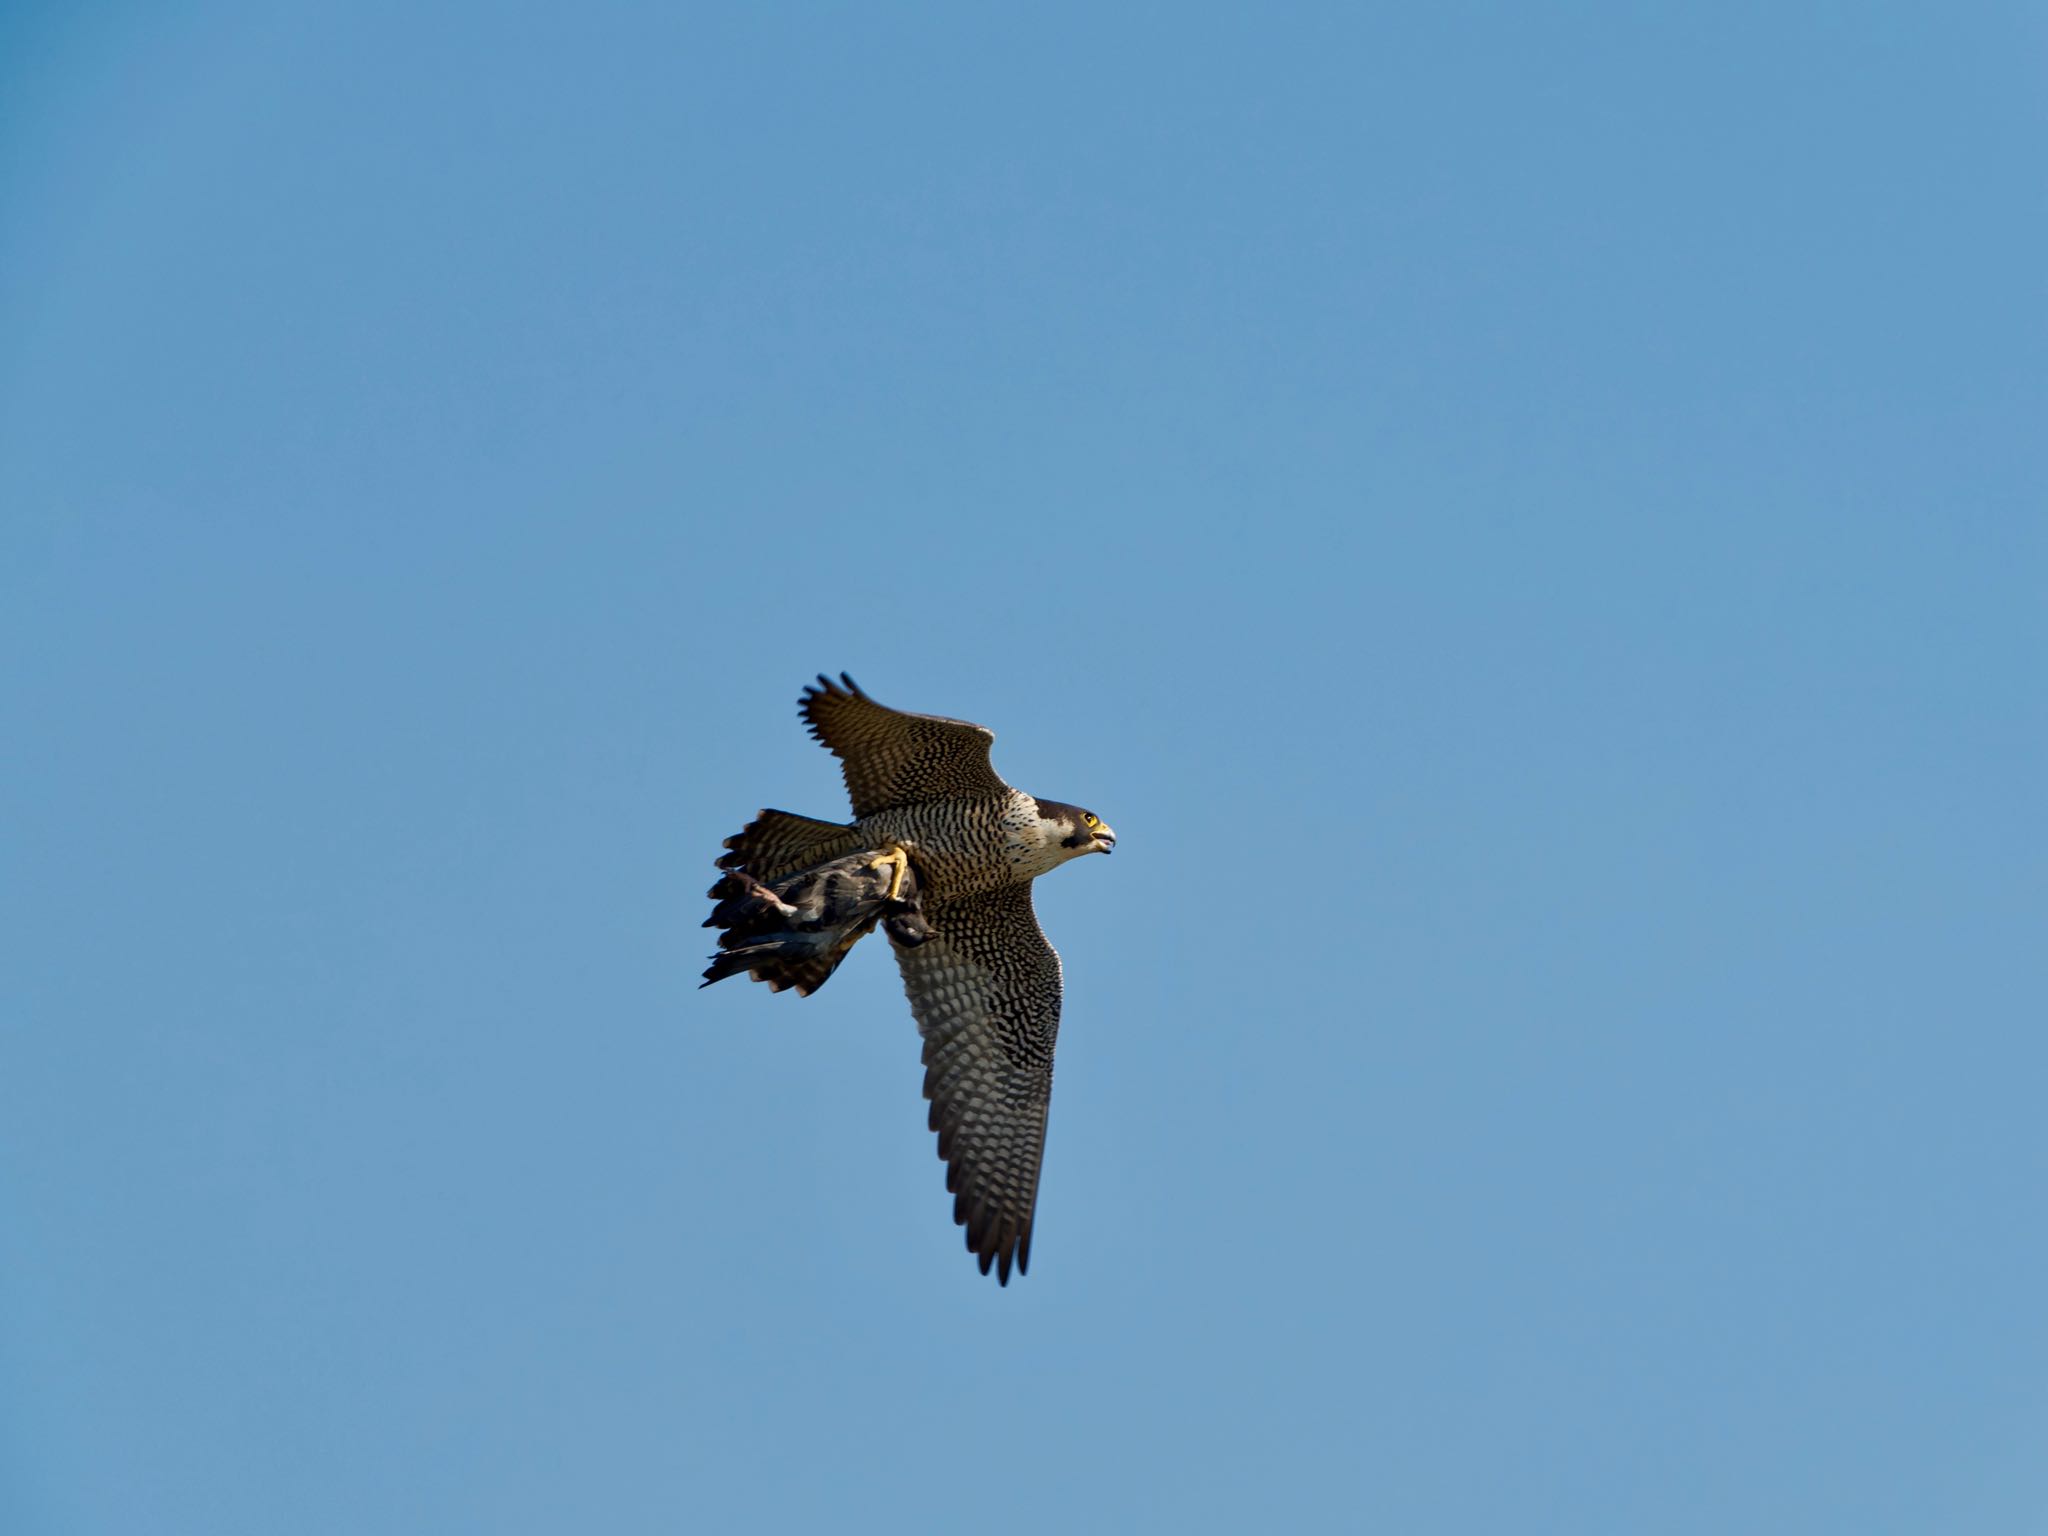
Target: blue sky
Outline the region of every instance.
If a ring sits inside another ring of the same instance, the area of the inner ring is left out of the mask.
[[[11,1532],[1370,1529],[1416,1533],[2024,1530],[2048,1528],[2048,1131],[2043,1124],[2048,734],[2042,16],[2024,6],[1115,7],[13,6],[0,23],[0,710],[0,1231],[0,1524]],[[869,945],[813,1000],[696,984],[711,857],[758,806],[840,815],[838,776],[793,715],[801,683],[846,667],[883,701],[987,722],[1014,783],[1102,811],[1122,842],[1039,889],[1069,986],[1032,1274],[1000,1291],[963,1254],[918,1098],[917,1042],[888,955]]]

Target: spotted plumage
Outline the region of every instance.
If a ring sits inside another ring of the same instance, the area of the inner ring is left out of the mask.
[[[1116,835],[1090,811],[1013,790],[988,761],[993,732],[965,721],[901,712],[876,703],[844,675],[806,689],[799,707],[813,737],[839,757],[856,820],[848,826],[768,810],[729,840],[720,867],[748,882],[733,889],[757,916],[796,906],[787,895],[823,865],[893,848],[906,853],[916,878],[922,936],[888,930],[923,1042],[924,1090],[958,1221],[984,1274],[993,1267],[1001,1283],[1028,1266],[1062,989],[1060,961],[1036,923],[1029,882],[1074,857],[1113,850]],[[813,976],[823,957],[825,976],[873,923],[841,922],[815,954],[791,952],[793,967],[757,978]],[[843,905],[823,928],[855,911]],[[772,941],[812,945],[808,935]]]

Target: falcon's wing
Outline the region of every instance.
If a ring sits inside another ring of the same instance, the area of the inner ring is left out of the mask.
[[[921,946],[895,950],[923,1042],[924,1086],[940,1155],[947,1162],[947,1189],[955,1194],[954,1214],[984,1274],[995,1264],[1000,1282],[1006,1285],[1013,1260],[1020,1275],[1027,1270],[1061,1000],[1061,962],[1037,925],[1027,883],[949,901],[928,899],[923,912],[935,931]]]
[[[897,711],[872,701],[843,673],[843,687],[820,675],[818,686],[806,688],[799,709],[814,737],[840,758],[856,820],[886,809],[934,799],[979,798],[1009,793],[1009,788],[989,764],[989,748],[995,733],[982,726],[948,718]]]

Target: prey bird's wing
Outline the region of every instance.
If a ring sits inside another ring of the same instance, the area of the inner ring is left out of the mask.
[[[895,950],[923,1043],[924,1089],[955,1212],[984,1274],[994,1265],[1006,1285],[1013,1262],[1020,1275],[1028,1266],[1061,1000],[1061,962],[1036,921],[1027,883],[951,900],[927,900],[924,912],[934,934],[918,947]]]
[[[800,711],[814,737],[840,759],[856,820],[880,811],[924,801],[1004,795],[1011,791],[990,765],[989,752],[994,732],[969,722],[899,711],[873,702],[843,673],[843,686],[823,677],[801,697]]]

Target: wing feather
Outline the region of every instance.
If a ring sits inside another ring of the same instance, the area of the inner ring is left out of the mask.
[[[1061,1001],[1061,962],[1035,920],[1028,885],[1016,885],[955,900],[928,901],[924,912],[934,934],[920,946],[895,951],[923,1042],[925,1091],[958,1222],[984,1274],[994,1265],[1001,1283],[1028,1267]]]
[[[821,675],[816,686],[807,687],[798,705],[813,737],[839,757],[856,820],[883,810],[930,800],[985,797],[1010,793],[1010,787],[997,775],[988,758],[994,732],[969,722],[894,710],[869,699],[845,673],[838,684]]]

